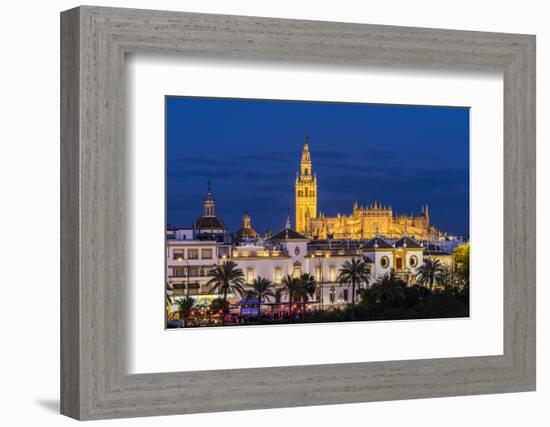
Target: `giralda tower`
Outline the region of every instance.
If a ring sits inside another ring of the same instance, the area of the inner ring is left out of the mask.
[[[308,144],[309,138],[305,135],[300,166],[300,173],[296,175],[295,190],[295,198],[296,220],[295,228],[297,232],[304,234],[308,234],[308,230],[306,229],[307,219],[317,217],[317,180],[316,176],[312,171],[312,164]]]

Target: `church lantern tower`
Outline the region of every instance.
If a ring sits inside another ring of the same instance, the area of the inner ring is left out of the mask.
[[[317,218],[317,181],[316,176],[312,171],[312,163],[308,144],[309,138],[305,135],[300,166],[300,174],[297,173],[295,187],[295,217],[296,219],[295,228],[298,233],[305,234],[309,234],[307,227],[307,223],[309,219]]]
[[[212,182],[208,181],[208,191],[206,196],[203,200],[203,209],[202,216],[205,217],[214,217],[216,216],[215,209],[216,207],[215,200],[212,195],[211,183]]]

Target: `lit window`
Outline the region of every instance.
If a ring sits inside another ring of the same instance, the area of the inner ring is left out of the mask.
[[[219,248],[218,249],[218,257],[223,258],[228,258],[230,254],[229,247],[221,247]]]
[[[173,255],[173,259],[176,260],[182,260],[186,257],[185,256],[184,250],[174,250]]]
[[[212,259],[212,249],[202,249],[201,254],[202,259]]]
[[[315,267],[315,280],[320,283],[322,281],[321,274],[321,267]]]
[[[248,267],[246,271],[246,280],[248,284],[250,284],[254,281],[255,277],[255,273],[253,268],[252,267]]]
[[[274,270],[274,283],[279,284],[281,283],[282,279],[282,270],[280,267],[276,267]]]
[[[336,280],[336,267],[334,266],[330,266],[329,269],[329,281],[331,282],[335,282]]]

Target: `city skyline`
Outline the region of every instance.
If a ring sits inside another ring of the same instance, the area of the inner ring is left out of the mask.
[[[229,99],[166,97],[167,185],[167,223],[188,228],[201,213],[201,202],[211,180],[218,213],[231,231],[239,230],[245,210],[251,215],[254,228],[263,234],[268,228],[275,232],[283,228],[289,210],[294,224],[294,181],[299,168],[304,135],[308,135],[312,158],[319,183],[318,196],[319,210],[329,215],[350,214],[355,200],[361,205],[368,205],[377,200],[386,205],[391,205],[398,214],[419,214],[423,205],[428,204],[433,222],[440,230],[459,235],[469,235],[469,109],[464,107],[441,107]]]

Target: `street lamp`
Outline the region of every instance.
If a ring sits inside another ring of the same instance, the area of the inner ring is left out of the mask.
[[[188,260],[184,260],[184,261],[186,265],[186,273],[187,279],[186,292],[186,296],[188,297],[190,296],[189,292],[190,278],[190,269]]]

